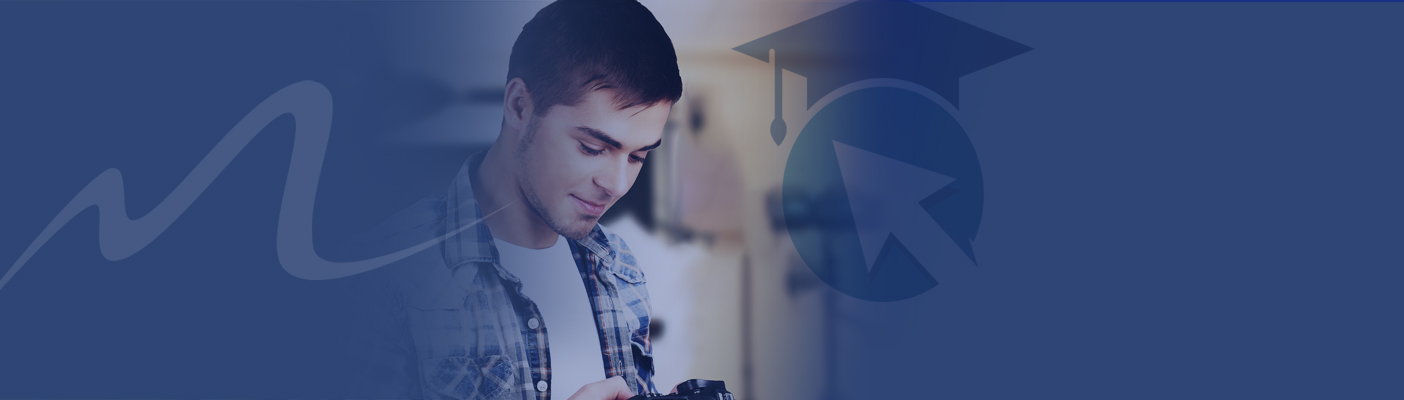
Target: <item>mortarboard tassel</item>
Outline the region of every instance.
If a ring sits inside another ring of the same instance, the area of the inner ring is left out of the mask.
[[[787,132],[787,126],[783,119],[783,106],[782,100],[783,96],[782,85],[782,69],[779,64],[776,56],[776,52],[773,48],[771,51],[771,60],[774,67],[775,113],[775,117],[771,125],[771,135],[776,144],[779,145],[783,142]]]

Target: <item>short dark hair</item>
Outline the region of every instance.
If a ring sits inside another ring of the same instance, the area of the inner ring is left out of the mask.
[[[607,88],[615,90],[615,106],[620,109],[666,102],[674,103],[681,97],[682,85],[675,50],[666,32],[650,11],[635,0],[558,0],[539,11],[523,28],[512,48],[508,69],[508,79],[521,78],[525,83],[539,115],[543,115],[554,105],[574,106],[589,91]]]

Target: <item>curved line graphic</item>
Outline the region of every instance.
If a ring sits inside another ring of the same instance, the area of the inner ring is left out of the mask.
[[[315,196],[329,137],[332,117],[332,96],[326,87],[314,81],[301,81],[279,90],[254,108],[208,153],[176,188],[149,213],[135,220],[126,215],[124,183],[120,170],[113,168],[103,171],[79,192],[43,230],[0,280],[1,290],[24,264],[60,229],[79,213],[95,205],[99,211],[99,244],[102,255],[109,261],[123,260],[141,250],[167,229],[198,197],[257,134],[276,118],[289,113],[295,118],[294,145],[280,211],[277,233],[277,253],[280,264],[290,275],[307,280],[335,279],[362,273],[400,260],[430,247],[479,223],[481,219],[433,239],[386,255],[359,261],[342,262],[328,261],[317,255],[313,245],[312,216]],[[509,204],[484,216],[486,218],[511,205]]]

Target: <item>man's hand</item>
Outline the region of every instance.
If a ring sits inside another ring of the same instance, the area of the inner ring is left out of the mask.
[[[584,386],[573,395],[569,397],[569,400],[627,400],[634,395],[621,376],[616,376],[600,381],[591,383]]]

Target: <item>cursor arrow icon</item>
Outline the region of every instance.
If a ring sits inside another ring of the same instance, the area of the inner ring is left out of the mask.
[[[882,251],[888,240],[896,240],[928,271],[937,264],[939,240],[951,240],[920,203],[954,181],[951,177],[854,147],[837,141],[833,141],[835,152],[868,271],[872,273]]]

